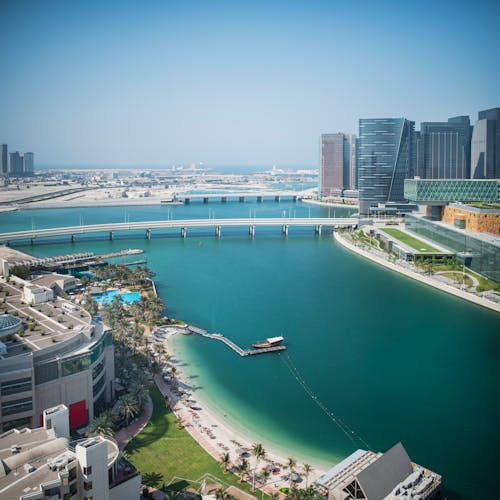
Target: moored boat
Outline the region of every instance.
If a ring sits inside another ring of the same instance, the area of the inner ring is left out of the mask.
[[[264,341],[260,341],[256,343],[252,344],[252,347],[256,349],[261,349],[273,347],[277,346],[282,343],[282,341],[285,339],[281,336],[277,336],[279,337],[274,337],[268,338]]]

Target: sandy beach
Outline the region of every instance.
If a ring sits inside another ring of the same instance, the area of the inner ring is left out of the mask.
[[[165,337],[164,344],[167,351],[172,357],[168,364],[177,368],[178,389],[164,380],[162,374],[156,374],[155,381],[157,386],[164,396],[168,397],[172,410],[182,421],[186,429],[195,440],[211,455],[219,462],[225,452],[229,452],[232,467],[240,463],[241,458],[246,458],[250,465],[249,481],[251,482],[256,462],[251,453],[251,449],[254,442],[233,427],[219,415],[210,408],[209,404],[191,390],[189,384],[185,382],[183,373],[179,368],[180,362],[179,353],[172,341],[172,336],[180,334],[178,328],[176,333],[170,333]],[[265,486],[256,479],[256,487],[262,488],[269,493],[283,487],[289,487],[288,471],[285,467],[288,458],[281,456],[265,442],[261,442],[266,452],[266,458],[259,461],[256,478],[265,466],[272,472]],[[297,483],[297,487],[306,487],[306,480],[302,467],[303,463],[297,455],[293,457],[298,461],[294,471],[300,475],[302,480]],[[313,463],[309,463],[314,467],[307,480],[308,486],[322,474],[325,470]]]

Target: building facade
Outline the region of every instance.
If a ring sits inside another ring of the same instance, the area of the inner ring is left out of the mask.
[[[470,177],[470,161],[471,131],[470,120],[468,116],[451,117],[447,122],[422,122],[420,131],[416,139],[416,156],[415,175],[428,179],[466,179]]]
[[[23,156],[17,151],[9,153],[10,160],[9,171],[9,175],[14,177],[18,177],[23,175],[24,163]]]
[[[8,173],[8,149],[7,144],[2,144],[0,154],[1,152],[0,159],[0,174],[6,176]]]
[[[356,179],[356,136],[352,134],[335,133],[333,134],[322,134],[320,142],[320,180],[319,193],[321,198],[326,198],[331,196],[335,196],[344,189],[355,189]]]
[[[404,180],[413,176],[414,140],[414,123],[404,118],[378,118],[374,119],[359,119],[359,146],[358,150],[359,158],[358,182],[360,215],[370,215],[370,209],[392,202],[397,203],[404,203]]]
[[[472,136],[471,157],[471,178],[476,179],[496,179],[500,178],[500,108],[494,108],[489,110],[479,111],[479,120],[475,123]]]
[[[486,232],[500,236],[500,208],[487,208],[486,206],[482,208],[474,206],[453,203],[443,208],[441,221],[453,225],[456,227],[475,232]]]
[[[26,176],[32,176],[34,172],[34,153],[30,152],[26,152],[24,155],[24,163],[23,174]]]

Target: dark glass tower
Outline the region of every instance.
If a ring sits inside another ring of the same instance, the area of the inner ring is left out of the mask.
[[[360,210],[360,214],[367,216],[370,212],[370,207],[375,207],[388,202],[404,202],[404,179],[413,177],[413,169],[414,123],[404,118],[379,118],[375,119],[359,119],[359,166],[358,179]]]
[[[500,178],[500,107],[498,107],[478,112],[478,116],[479,120],[488,120],[487,128],[489,129],[489,133],[494,135],[493,136],[494,143],[491,150],[493,155],[491,169],[486,174],[486,178]]]
[[[8,151],[7,144],[2,144],[1,146],[1,150],[0,163],[1,161],[0,170],[0,174],[3,175],[7,175],[8,173]]]
[[[429,179],[465,179],[470,177],[470,161],[471,131],[470,120],[468,116],[451,117],[447,122],[423,122],[417,140],[417,163],[415,167],[415,175]]]

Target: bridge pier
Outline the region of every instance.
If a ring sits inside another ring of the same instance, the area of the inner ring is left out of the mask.
[[[218,238],[222,237],[221,236],[221,227],[222,226],[219,225],[215,226],[215,236]]]
[[[281,196],[277,195],[275,197],[275,202],[280,202],[280,197]]]
[[[252,237],[256,236],[255,235],[255,225],[251,225],[250,227],[249,225],[249,235]]]
[[[203,199],[203,203],[206,204],[208,204],[209,200],[209,199],[208,197],[204,197]]]
[[[221,203],[225,203],[227,202],[227,198],[226,196],[222,196],[221,199]]]
[[[151,240],[151,231],[150,229],[146,229],[146,238],[147,240]]]
[[[257,201],[258,203],[262,203],[263,201],[263,196],[257,196]]]
[[[189,204],[190,204],[190,198],[186,198],[185,197],[184,202],[186,205]]]
[[[113,239],[113,231],[109,231],[109,240],[112,241]]]
[[[187,232],[186,227],[182,227],[181,230],[181,236],[182,238],[186,238],[187,234]]]
[[[292,199],[293,202],[297,202],[297,197],[295,194]]]
[[[75,241],[75,236],[73,233],[71,236],[71,243],[74,243]]]
[[[286,224],[285,223],[282,227],[282,235],[287,236],[288,236],[288,234],[289,226]]]
[[[239,198],[239,202],[242,203],[245,201],[245,197],[244,196],[240,196]]]
[[[315,234],[319,236],[321,236],[322,228],[322,226],[320,225],[316,225],[315,228]]]
[[[34,244],[34,238],[31,238],[30,241],[31,246],[35,245]]]

